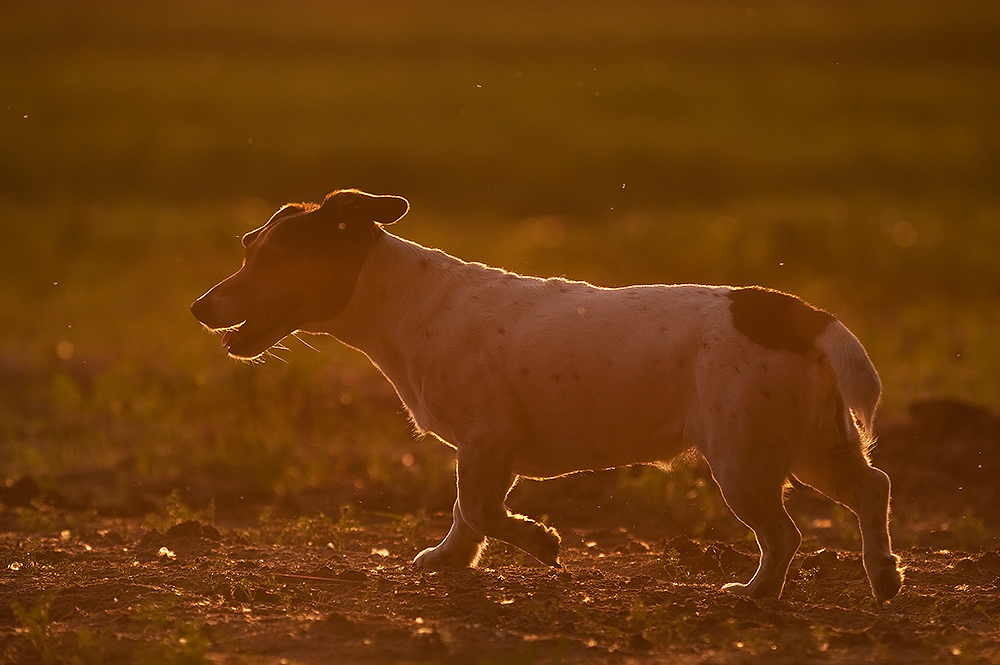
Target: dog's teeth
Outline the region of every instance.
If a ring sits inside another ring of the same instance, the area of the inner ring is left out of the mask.
[[[228,347],[229,341],[233,331],[226,331],[223,335],[221,342],[222,347]]]

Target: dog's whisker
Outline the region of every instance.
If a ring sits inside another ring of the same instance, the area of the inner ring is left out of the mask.
[[[208,324],[202,323],[203,328],[208,332],[212,334],[223,334],[227,332],[234,332],[238,330],[246,321],[241,321],[240,323],[233,325],[219,328],[211,327]]]
[[[306,347],[318,353],[320,353],[319,349],[310,344],[301,337],[297,331],[290,334],[293,337]]]
[[[273,354],[270,350],[266,352],[266,355],[279,361],[283,363],[288,364],[288,361],[282,357],[274,353]],[[280,347],[283,348],[285,347]]]

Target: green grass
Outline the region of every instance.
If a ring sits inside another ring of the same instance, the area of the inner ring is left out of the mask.
[[[268,486],[307,487],[347,473],[350,454],[373,474],[394,475],[410,434],[404,417],[361,357],[323,340],[320,356],[292,341],[289,363],[247,367],[230,363],[186,311],[191,300],[239,265],[238,237],[287,200],[317,200],[334,187],[351,186],[406,195],[414,206],[397,233],[461,255],[527,273],[560,274],[608,285],[642,282],[756,283],[793,291],[839,315],[861,337],[882,372],[890,412],[918,397],[944,394],[1000,407],[995,331],[1000,323],[1000,194],[995,185],[1000,166],[1000,12],[992,2],[965,2],[961,11],[931,2],[821,4],[653,3],[424,3],[210,2],[163,5],[105,2],[6,3],[0,9],[0,225],[6,241],[0,280],[0,477],[53,476],[82,468],[126,467],[170,479],[222,462]],[[418,480],[446,483],[446,467]]]

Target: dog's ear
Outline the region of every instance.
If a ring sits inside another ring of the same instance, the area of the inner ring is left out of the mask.
[[[242,243],[244,247],[248,247],[253,240],[258,236],[263,229],[280,219],[289,215],[304,212],[305,209],[302,204],[286,204],[271,216],[267,223],[260,227],[246,234],[242,238]]]
[[[326,196],[321,208],[325,210],[352,215],[360,214],[383,225],[392,224],[404,216],[409,210],[409,203],[405,198],[391,195],[373,195],[354,189],[345,189],[333,192]]]

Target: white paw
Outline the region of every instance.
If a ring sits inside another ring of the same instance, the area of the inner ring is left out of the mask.
[[[414,558],[413,563],[415,567],[425,569],[432,569],[470,567],[474,564],[479,552],[478,545],[473,553],[458,552],[444,548],[441,544],[435,547],[424,549]]]
[[[739,583],[729,583],[723,586],[720,591],[750,598],[780,597],[784,581],[780,580],[778,584],[762,584],[759,579],[756,577],[747,584]]]
[[[731,593],[735,595],[744,596],[752,596],[749,585],[740,583],[732,582],[734,583],[729,583],[723,586],[720,590],[727,593]]]

